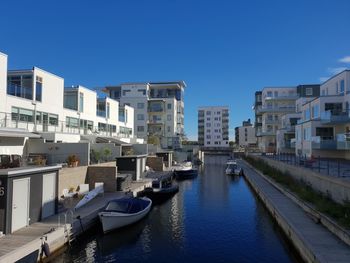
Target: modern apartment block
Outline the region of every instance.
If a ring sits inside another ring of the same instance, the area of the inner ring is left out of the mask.
[[[284,114],[289,113],[295,112],[295,101],[298,96],[296,87],[265,87],[261,92],[261,105],[260,101],[256,101],[255,104],[256,123],[262,124],[256,126],[256,135],[258,138],[258,146],[261,151],[267,153],[276,151],[276,133],[279,128],[281,128],[281,118]],[[260,94],[255,93],[255,98],[260,100]]]
[[[181,148],[181,140],[184,134],[184,90],[186,86],[183,80],[173,82],[156,82],[134,83],[124,83],[117,86],[108,86],[103,90],[112,98],[119,101],[121,105],[128,105],[134,108],[134,119],[135,117],[134,128],[137,137],[147,139],[151,136],[155,136],[159,138],[162,148],[173,149]]]
[[[295,153],[295,127],[297,123],[302,117],[302,106],[306,103],[312,100],[320,95],[320,84],[314,84],[312,85],[301,85],[297,86],[297,90],[298,98],[295,102],[295,112],[286,114],[281,117],[281,128],[277,130],[276,135],[276,153]]]
[[[293,124],[295,116],[293,114],[297,112],[296,105],[296,100],[301,97],[309,97],[318,96],[319,85],[300,85],[296,87],[266,87],[261,92],[256,92],[255,97],[255,103],[254,107],[256,118],[256,135],[258,138],[258,144],[259,148],[262,152],[269,153],[278,151],[278,143],[280,147],[285,147],[277,142],[279,138],[284,138],[291,130],[281,135],[281,133],[277,134],[278,130],[285,129],[284,125],[288,126],[288,122],[292,121]],[[288,118],[287,114],[291,114]]]
[[[108,97],[102,98],[98,98],[97,93],[89,89],[80,86],[64,88],[64,79],[51,73],[36,67],[25,70],[7,70],[7,56],[0,53],[0,94],[2,98],[2,102],[0,105],[0,127],[3,131],[7,129],[11,129],[17,132],[24,131],[37,133],[47,141],[56,142],[79,142],[84,135],[109,136],[123,138],[128,142],[133,138],[133,109],[130,107],[119,107],[119,102]],[[123,121],[118,118],[121,112],[124,117]],[[125,119],[125,113],[129,116]]]
[[[301,108],[302,114],[301,118],[296,126],[295,151],[296,155],[305,155],[308,157],[314,156],[315,157],[319,156],[324,157],[350,159],[350,116],[349,112],[350,108],[350,70],[344,70],[344,71],[332,77],[321,85],[320,91],[321,95],[303,104]]]
[[[247,121],[243,121],[241,126],[235,128],[235,141],[238,146],[246,148],[250,146],[255,146],[257,142],[256,136],[255,133],[255,127],[251,124],[251,120],[249,118]]]
[[[209,106],[207,107],[200,107],[198,110],[198,139],[199,145],[207,147],[229,147],[229,108],[226,106]]]

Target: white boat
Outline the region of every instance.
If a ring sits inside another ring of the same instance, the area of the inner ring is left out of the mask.
[[[148,214],[151,208],[152,204],[151,198],[143,197],[142,198],[136,197],[129,198],[122,198],[113,200],[108,203],[106,209],[98,214],[101,222],[104,233],[132,224],[140,220]]]
[[[243,175],[243,171],[241,167],[238,166],[236,161],[231,160],[226,163],[226,166],[227,164],[225,171],[226,174],[229,175]]]
[[[98,195],[98,194],[103,192],[103,187],[101,186],[99,186],[97,187],[86,194],[77,204],[74,208],[75,210],[83,206],[89,202]]]
[[[176,179],[179,180],[190,179],[196,177],[198,174],[198,170],[193,168],[191,162],[184,162],[180,164],[179,165],[173,166],[173,171]]]

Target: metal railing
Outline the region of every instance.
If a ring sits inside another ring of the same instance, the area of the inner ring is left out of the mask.
[[[350,112],[349,110],[345,111],[333,112],[335,111],[327,110],[329,111],[321,112],[321,122],[324,123],[343,123],[350,122]]]

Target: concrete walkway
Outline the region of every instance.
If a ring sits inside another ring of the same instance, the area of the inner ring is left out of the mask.
[[[264,198],[263,202],[267,205],[270,212],[273,211],[274,216],[282,228],[291,239],[291,240],[297,248],[302,254],[303,258],[311,262],[334,262],[341,263],[350,262],[350,247],[343,242],[321,225],[314,222],[300,207],[278,190],[254,170],[248,166],[246,162],[239,160],[238,163],[244,170],[245,175],[248,181],[252,184],[254,188],[260,192]],[[299,248],[305,248],[303,250]]]

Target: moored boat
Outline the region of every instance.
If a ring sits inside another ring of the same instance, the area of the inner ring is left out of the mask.
[[[230,160],[226,163],[226,167],[225,171],[226,175],[243,175],[243,171],[242,168],[237,165],[237,162],[233,161],[234,160]]]
[[[166,200],[178,192],[179,188],[178,184],[173,184],[172,182],[172,178],[171,174],[167,174],[160,177],[152,181],[152,187],[146,187],[142,193],[142,196],[146,196],[152,200],[153,204],[158,203],[160,203]]]
[[[193,168],[191,162],[184,162],[184,163],[177,165],[173,167],[174,175],[177,180],[181,180],[190,179],[196,177],[198,174],[198,170]]]
[[[107,204],[105,210],[99,213],[99,217],[101,222],[104,233],[132,224],[140,220],[148,214],[151,208],[152,200],[146,197],[130,197],[128,198],[123,198],[112,200]]]

